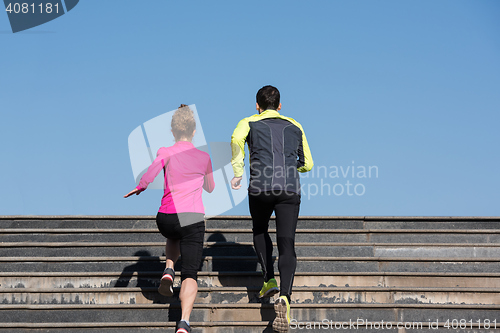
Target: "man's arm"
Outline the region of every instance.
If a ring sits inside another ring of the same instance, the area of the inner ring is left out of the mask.
[[[303,129],[300,124],[297,123],[302,133],[302,141],[300,146],[299,147],[299,157],[298,166],[297,170],[302,173],[310,171],[314,165],[312,157],[308,143]]]
[[[239,122],[232,135],[231,140],[232,157],[231,162],[233,169],[235,178],[238,178],[242,176],[244,172],[244,155],[245,157],[244,148],[245,142],[248,135],[250,129],[247,117]]]
[[[237,190],[241,188],[241,183],[242,177],[233,177],[233,179],[231,181],[231,188]]]

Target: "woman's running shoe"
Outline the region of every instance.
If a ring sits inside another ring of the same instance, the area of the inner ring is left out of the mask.
[[[191,330],[190,325],[185,322],[185,321],[182,320],[178,322],[176,330],[176,333],[191,333]]]
[[[163,273],[158,290],[159,293],[164,296],[172,296],[173,294],[173,284],[175,276],[174,270],[170,268],[166,268]]]

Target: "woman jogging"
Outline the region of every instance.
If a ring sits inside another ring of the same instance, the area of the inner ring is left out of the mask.
[[[156,219],[157,226],[161,234],[167,238],[166,249],[166,267],[160,282],[159,293],[166,296],[173,296],[174,266],[176,261],[182,254],[181,275],[181,288],[179,296],[182,310],[181,320],[177,324],[176,333],[191,333],[189,319],[194,303],[198,289],[197,280],[197,274],[201,265],[205,227],[204,216],[204,207],[202,201],[202,191],[212,192],[214,188],[211,159],[208,154],[195,148],[191,142],[196,130],[196,124],[193,112],[187,105],[182,104],[174,114],[171,123],[171,130],[176,141],[174,145],[167,148],[163,147],[158,150],[156,158],[141,179],[138,186],[123,197],[127,198],[133,194],[140,195],[162,170],[164,171],[164,193]]]

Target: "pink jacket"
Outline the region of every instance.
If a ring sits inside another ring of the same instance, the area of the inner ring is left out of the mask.
[[[170,214],[171,213],[184,213],[188,212],[204,214],[204,208],[202,200],[202,188],[208,192],[212,192],[215,186],[213,177],[211,160],[209,154],[195,148],[191,142],[185,141],[178,141],[172,146],[167,148],[163,147],[158,150],[156,158],[142,177],[137,187],[140,191],[144,191],[147,187],[156,177],[163,168],[164,172],[164,183],[165,187],[159,212]]]

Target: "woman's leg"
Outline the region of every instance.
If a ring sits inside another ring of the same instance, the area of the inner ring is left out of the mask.
[[[178,218],[176,214],[167,214],[158,212],[156,219],[157,225],[160,232],[163,236],[167,238],[165,249],[166,261],[166,268],[162,275],[158,291],[161,295],[169,297],[173,296],[173,285],[175,274],[173,269],[175,264],[179,257],[180,251],[180,247],[181,229]]]
[[[178,239],[167,239],[166,246],[166,268],[169,268],[174,269],[174,266],[180,255],[180,240]]]
[[[181,301],[181,307],[182,313],[181,320],[185,320],[189,322],[190,314],[191,314],[196,297],[198,289],[198,285],[196,280],[192,278],[187,278],[182,281],[179,297]]]
[[[182,256],[182,266],[181,277],[182,281],[180,295],[182,313],[181,319],[188,321],[191,314],[198,290],[197,277],[197,272],[199,271],[202,261],[202,257],[204,236],[205,226],[203,221],[182,228],[183,230],[183,235],[180,242],[180,249]]]
[[[180,223],[177,214],[167,214],[158,212],[156,217],[156,221],[158,229],[163,236],[167,238],[165,250],[166,258],[166,268],[173,268],[180,255],[180,238],[182,237]]]

